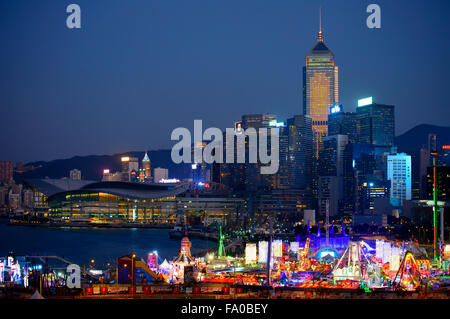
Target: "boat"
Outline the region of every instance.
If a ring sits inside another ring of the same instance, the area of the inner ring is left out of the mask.
[[[184,237],[187,230],[182,225],[176,224],[173,229],[169,232],[169,237],[175,239]]]

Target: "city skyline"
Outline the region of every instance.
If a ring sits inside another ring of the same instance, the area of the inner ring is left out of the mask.
[[[116,0],[0,1],[0,93],[0,299],[58,299],[68,301],[119,299],[159,300],[157,307],[167,315],[176,307],[161,305],[166,298],[183,305],[176,315],[258,315],[282,312],[268,306],[272,299],[381,299],[447,299],[450,295],[450,111],[446,104],[450,48],[446,13],[450,8],[449,1],[401,0],[358,0],[210,1]],[[209,306],[196,304],[207,298]],[[216,309],[214,298],[223,305]]]
[[[394,4],[379,0],[382,11],[382,29],[371,30],[366,27],[366,3],[350,1],[344,5],[328,1],[294,4],[290,2],[276,5],[275,15],[271,10],[274,5],[230,4],[224,8],[214,3],[201,9],[201,21],[195,22],[182,14],[182,10],[192,14],[197,7],[187,7],[183,4],[171,5],[151,3],[148,21],[140,12],[144,3],[136,2],[125,8],[117,1],[108,6],[79,1],[83,14],[82,30],[72,31],[65,28],[65,6],[43,1],[38,4],[1,3],[2,27],[1,38],[13,49],[0,55],[5,72],[0,79],[4,92],[1,149],[5,160],[26,162],[71,157],[76,155],[109,154],[138,150],[170,148],[170,131],[179,126],[185,126],[200,117],[213,127],[228,127],[243,114],[271,113],[284,120],[302,113],[302,68],[305,63],[304,57],[314,45],[319,27],[318,8],[322,6],[324,40],[334,53],[340,70],[340,100],[346,111],[354,111],[358,98],[373,96],[378,103],[396,105],[396,136],[419,124],[445,125],[448,111],[445,107],[445,65],[438,63],[448,55],[449,45],[444,41],[439,52],[427,50],[427,46],[441,38],[447,27],[444,20],[445,2],[437,3],[443,10],[436,10],[419,1],[408,3],[410,9],[397,16],[405,2],[399,1]],[[117,27],[111,21],[119,9],[135,18],[127,19]],[[430,17],[418,24],[411,18],[418,12]],[[345,25],[339,24],[339,17],[351,19]],[[201,29],[202,22],[212,26],[211,30]],[[236,9],[239,13],[234,24],[231,18]],[[37,17],[26,22],[29,12]],[[438,65],[444,72],[434,73]],[[150,42],[142,42],[147,34]],[[32,31],[29,27],[30,23],[36,24]],[[419,63],[426,57],[428,64]],[[432,72],[434,77],[427,77],[427,72]],[[15,129],[22,134],[11,134]],[[21,36],[19,42],[14,34]],[[127,35],[134,30],[134,36]]]

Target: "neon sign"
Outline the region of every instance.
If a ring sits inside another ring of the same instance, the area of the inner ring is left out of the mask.
[[[338,113],[342,110],[341,109],[340,105],[333,105],[335,106],[331,107],[330,112],[333,114]]]
[[[367,98],[359,99],[358,102],[358,107],[360,107],[368,105],[373,104],[373,97],[369,97]]]

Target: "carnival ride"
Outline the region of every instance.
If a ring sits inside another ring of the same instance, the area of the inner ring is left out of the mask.
[[[422,275],[417,262],[413,255],[410,251],[407,251],[393,280],[392,285],[393,289],[416,290],[421,283]]]
[[[132,253],[129,255],[122,256],[118,258],[117,275],[117,284],[126,284],[139,285],[156,283],[165,284],[168,277],[162,273],[157,273],[149,268],[147,264],[139,258]]]

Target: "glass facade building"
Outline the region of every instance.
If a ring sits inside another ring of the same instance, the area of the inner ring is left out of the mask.
[[[394,154],[388,155],[387,160],[387,179],[391,181],[390,196],[390,201],[393,206],[401,206],[404,200],[411,200],[411,156],[404,153]]]
[[[357,117],[357,129],[359,137],[358,143],[365,143],[372,144],[378,147],[384,147],[389,148],[394,145],[395,133],[395,127],[394,106],[378,104],[373,103],[368,105],[357,107],[356,111]]]
[[[289,181],[292,188],[305,189],[310,191],[312,176],[312,161],[313,155],[312,134],[312,121],[311,117],[302,115],[297,115],[287,120],[287,125],[289,137],[289,149],[288,153],[289,159]]]

